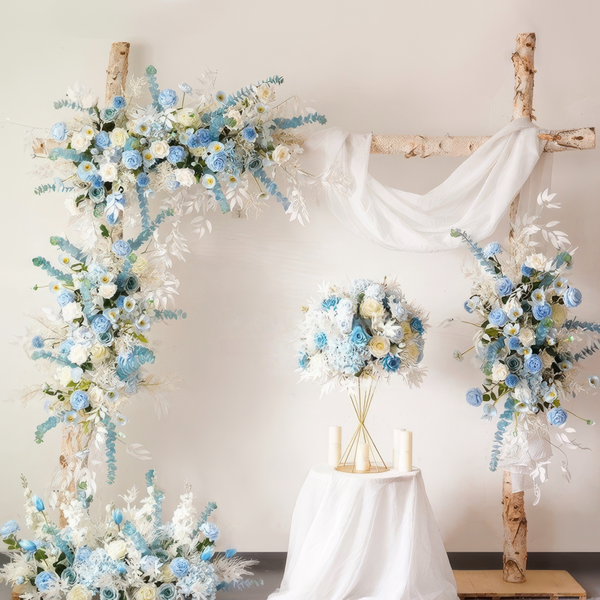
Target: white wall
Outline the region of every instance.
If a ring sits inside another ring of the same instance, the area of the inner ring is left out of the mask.
[[[281,94],[298,94],[328,116],[330,124],[356,131],[434,134],[493,134],[511,118],[513,74],[510,58],[517,32],[537,32],[535,107],[541,127],[561,128],[600,125],[600,47],[597,37],[600,6],[593,0],[566,3],[552,0],[377,2],[282,2],[208,2],[177,0],[128,0],[93,3],[21,0],[2,5],[0,117],[37,126],[49,126],[58,119],[52,105],[74,81],[86,81],[102,94],[109,45],[118,39],[132,42],[131,71],[141,74],[146,65],[155,64],[164,87],[191,80],[207,66],[219,70],[219,88],[230,91],[276,73],[287,78]],[[312,204],[310,225],[289,224],[278,205],[270,206],[256,222],[215,215],[213,235],[193,245],[193,255],[176,269],[182,283],[179,305],[191,315],[185,323],[156,327],[152,335],[161,342],[154,373],[179,372],[182,380],[167,420],[157,421],[150,403],[137,400],[129,408],[128,438],[142,442],[154,455],[153,463],[140,463],[123,452],[119,457],[118,483],[104,495],[109,498],[133,484],[143,487],[143,472],[150,465],[156,468],[172,509],[187,477],[203,500],[219,503],[218,520],[224,531],[224,543],[248,551],[285,551],[294,501],[310,465],[325,460],[328,424],[352,425],[349,403],[340,393],[320,400],[317,386],[297,383],[293,337],[301,306],[323,280],[399,275],[407,295],[430,309],[433,326],[450,316],[460,316],[469,285],[460,270],[468,254],[464,250],[426,255],[390,252],[347,233],[325,209]],[[379,393],[372,412],[372,430],[389,456],[392,426],[415,430],[415,463],[422,468],[429,495],[448,551],[501,550],[500,475],[486,469],[494,428],[464,402],[464,390],[481,382],[481,374],[469,362],[455,363],[451,351],[469,346],[469,328],[452,331],[431,328],[426,347],[427,380],[420,390],[408,390],[396,382]],[[21,127],[0,128],[0,165],[2,180],[0,335],[1,397],[8,397],[11,390],[41,381],[43,377],[11,341],[25,329],[28,314],[44,305],[45,293],[30,290],[46,278],[31,265],[31,256],[53,254],[47,238],[66,231],[67,216],[58,197],[34,197],[30,162]],[[573,482],[562,481],[556,460],[539,506],[528,510],[531,551],[600,551],[600,429],[577,424],[580,441],[592,451],[570,453]],[[556,155],[553,187],[566,207],[559,219],[579,249],[573,278],[585,295],[579,316],[599,319],[598,224],[600,219],[598,153]],[[33,444],[34,427],[45,418],[41,406],[1,403],[0,407],[1,521],[21,513],[19,474],[24,471],[39,490],[47,483],[59,452],[57,431],[40,447]],[[422,192],[443,180],[459,163],[453,158],[412,159],[373,157],[371,172],[389,185]],[[598,397],[582,396],[575,401],[576,411],[600,422]],[[505,222],[495,236],[502,240],[507,230]]]

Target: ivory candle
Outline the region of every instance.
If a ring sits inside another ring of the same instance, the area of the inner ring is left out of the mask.
[[[400,435],[400,445],[398,455],[398,470],[401,472],[408,472],[412,471],[412,431],[402,431]]]
[[[402,433],[406,429],[393,429],[393,450],[392,465],[394,469],[399,469],[399,458],[398,458],[400,447],[400,438]]]
[[[369,459],[370,449],[368,442],[362,442],[358,444],[358,449],[356,463],[356,470],[360,472],[365,472],[370,471],[370,463]]]
[[[329,441],[328,464],[333,467],[337,467],[341,459],[341,452],[342,430],[341,426],[329,426]]]

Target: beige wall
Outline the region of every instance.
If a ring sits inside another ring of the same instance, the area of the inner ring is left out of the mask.
[[[298,94],[328,116],[330,124],[355,131],[437,134],[493,134],[511,118],[513,73],[510,58],[517,32],[537,32],[535,106],[540,126],[551,128],[600,125],[600,46],[597,36],[600,8],[596,1],[399,1],[208,2],[176,0],[109,0],[102,2],[3,2],[0,44],[0,118],[45,127],[58,120],[52,105],[74,81],[85,81],[102,95],[109,43],[123,39],[132,42],[131,70],[140,74],[147,63],[156,65],[163,87],[190,81],[207,66],[219,70],[218,88],[230,91],[275,73],[287,78],[281,94]],[[351,425],[349,402],[339,393],[320,400],[317,386],[297,383],[293,337],[302,304],[323,280],[398,274],[408,295],[430,309],[433,326],[450,316],[460,317],[469,285],[460,268],[468,257],[464,250],[424,255],[390,252],[350,235],[323,208],[312,204],[310,225],[289,224],[277,205],[270,206],[257,222],[215,215],[213,235],[193,244],[193,254],[176,271],[182,282],[179,305],[191,315],[185,323],[156,327],[152,335],[161,342],[154,373],[179,372],[182,380],[167,420],[158,421],[149,402],[135,400],[129,410],[128,438],[141,442],[155,455],[152,463],[142,463],[120,452],[117,484],[102,495],[109,499],[133,484],[143,487],[144,468],[156,467],[171,510],[187,477],[202,499],[219,503],[218,520],[224,531],[224,543],[248,551],[286,550],[290,520],[297,493],[310,466],[325,459],[328,424]],[[494,427],[464,402],[464,391],[482,380],[472,364],[452,361],[452,350],[467,347],[470,332],[466,326],[451,330],[431,328],[426,348],[427,380],[420,390],[408,390],[396,382],[380,391],[372,412],[372,429],[386,455],[390,453],[393,426],[415,431],[415,463],[422,468],[429,495],[448,551],[501,550],[500,475],[486,470]],[[43,377],[11,341],[25,329],[28,314],[45,304],[46,291],[32,292],[31,287],[46,280],[31,264],[31,256],[54,255],[47,238],[67,231],[67,215],[58,196],[34,197],[31,161],[19,126],[0,128],[0,171],[2,178],[0,333],[1,396]],[[556,460],[538,508],[528,508],[531,551],[600,551],[600,429],[577,423],[580,441],[592,451],[570,453],[573,483],[563,481]],[[597,152],[559,154],[555,160],[553,189],[564,203],[561,223],[579,249],[573,278],[585,295],[579,316],[600,319],[598,262],[599,176]],[[21,513],[19,474],[23,471],[40,492],[56,463],[59,437],[55,431],[41,447],[33,444],[34,427],[45,418],[41,406],[1,403],[0,408],[1,495],[0,522]],[[406,159],[374,156],[371,172],[387,184],[422,193],[443,180],[459,163],[452,158]],[[576,411],[600,422],[599,397],[583,396],[574,401]],[[496,234],[502,240],[506,232],[506,222]],[[600,360],[589,364],[600,372]]]

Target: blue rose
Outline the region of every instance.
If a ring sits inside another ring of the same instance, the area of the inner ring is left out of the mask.
[[[560,426],[564,424],[567,420],[568,415],[564,409],[560,407],[550,409],[547,416],[550,424],[556,426]]]
[[[364,330],[360,325],[355,325],[350,335],[350,340],[353,344],[357,346],[362,347],[366,346],[369,341],[370,337]]]
[[[513,284],[511,280],[507,277],[502,277],[496,281],[496,289],[500,296],[502,297],[510,295],[513,290]]]
[[[77,579],[77,575],[73,569],[68,566],[61,574],[61,580],[69,586],[74,585]]]
[[[74,296],[71,292],[67,291],[64,291],[59,293],[56,297],[59,306],[63,307],[70,303],[74,301]]]
[[[75,410],[82,410],[89,407],[89,398],[86,392],[81,390],[77,390],[71,394],[70,400],[72,408]]]
[[[529,373],[535,374],[541,371],[543,367],[542,361],[538,355],[532,354],[525,362],[525,367]]]
[[[123,287],[124,291],[130,294],[134,293],[140,288],[140,283],[138,277],[132,274],[130,274],[127,278]]]
[[[184,161],[185,159],[186,153],[185,149],[181,146],[171,146],[168,153],[167,160],[172,164],[176,164]]]
[[[109,346],[113,343],[114,337],[111,331],[106,331],[106,332],[98,334],[97,335],[97,339],[100,344],[104,346]]]
[[[201,553],[200,557],[202,560],[207,562],[210,561],[213,556],[215,551],[213,546],[209,546]]]
[[[320,349],[324,348],[327,344],[327,337],[325,333],[323,332],[317,332],[319,333],[315,334],[314,341],[317,348]]]
[[[532,310],[534,316],[538,321],[542,321],[544,319],[548,317],[552,314],[552,310],[550,305],[546,303],[541,304],[534,304]]]
[[[415,317],[410,322],[410,326],[413,331],[420,334],[423,334],[424,330],[422,323],[419,318]]]
[[[117,256],[123,258],[127,257],[131,252],[131,248],[128,242],[122,239],[118,239],[113,243],[112,248],[113,253]]]
[[[150,182],[150,179],[148,175],[144,172],[140,172],[136,178],[136,182],[139,187],[144,188],[148,186]]]
[[[77,550],[75,557],[75,561],[78,562],[85,562],[91,557],[92,553],[91,549],[87,546],[83,546]]]
[[[580,305],[582,301],[582,294],[578,289],[573,287],[569,287],[566,291],[564,295],[564,303],[568,308],[574,308]]]
[[[38,590],[41,592],[49,591],[51,589],[56,585],[57,581],[57,577],[54,573],[46,571],[42,571],[36,576],[35,580],[35,584]]]
[[[10,520],[4,524],[0,530],[0,537],[5,538],[13,534],[20,529],[18,523],[14,520]]]
[[[124,152],[123,151],[122,162],[128,169],[134,170],[140,167],[142,163],[142,158],[140,154],[137,150],[128,150]]]
[[[111,106],[101,109],[100,113],[101,119],[105,122],[111,122],[115,119],[118,114],[118,110],[115,108]]]
[[[180,578],[185,577],[188,573],[190,569],[189,562],[185,559],[181,557],[178,557],[172,560],[170,564],[170,568],[172,572],[176,577]]]
[[[506,324],[508,319],[506,314],[503,309],[499,308],[494,308],[490,313],[488,319],[489,323],[493,326],[498,327],[502,327]]]
[[[399,357],[388,354],[383,358],[381,362],[383,367],[385,371],[392,373],[398,372],[401,362]]]
[[[231,558],[236,555],[237,551],[236,549],[227,549],[225,552],[226,559],[227,558]]]
[[[67,131],[66,124],[63,122],[58,122],[52,126],[51,130],[51,134],[55,141],[60,142],[64,141],[66,139]]]
[[[64,355],[68,355],[73,346],[75,345],[73,340],[69,339],[66,340],[60,344],[59,348],[59,352]]]
[[[96,171],[95,167],[92,162],[86,161],[82,161],[79,165],[77,169],[77,174],[80,179],[85,182],[89,181],[92,175],[94,175]]]
[[[208,168],[215,172],[219,172],[223,171],[226,165],[227,161],[227,157],[224,152],[218,152],[209,156],[206,161]]]
[[[340,297],[331,296],[326,298],[321,302],[321,306],[323,310],[327,311],[331,309],[335,309],[339,303],[340,301]]]
[[[220,534],[220,531],[217,525],[211,522],[206,522],[201,525],[200,530],[206,537],[209,541],[214,542],[217,540]]]
[[[112,518],[115,523],[115,524],[119,525],[122,523],[123,519],[123,514],[121,510],[117,508],[115,508],[112,512]]]
[[[495,241],[488,244],[484,247],[483,252],[484,258],[488,259],[502,252],[502,249],[499,243]]]
[[[35,507],[38,512],[40,512],[44,511],[45,507],[43,500],[36,495],[31,496],[31,500]]]
[[[197,138],[201,146],[205,147],[209,145],[213,141],[209,129],[199,129],[194,134]]]
[[[95,137],[95,142],[98,147],[102,149],[107,149],[110,145],[110,138],[108,133],[104,131],[100,131]]]
[[[254,172],[258,170],[262,167],[262,159],[258,156],[253,156],[247,163],[247,167],[250,172]]]
[[[505,382],[506,385],[511,388],[515,388],[519,381],[518,377],[515,374],[511,373],[506,377]]]
[[[253,126],[249,126],[245,128],[244,128],[241,133],[243,139],[247,142],[252,143],[256,140],[257,136],[257,133]]]
[[[307,354],[305,353],[300,353],[299,355],[298,362],[299,368],[304,369],[302,370],[306,369],[309,363],[309,358]]]
[[[159,104],[165,109],[173,108],[178,102],[178,94],[172,89],[167,88],[160,91],[158,99]]]
[[[35,542],[28,540],[19,540],[19,544],[23,550],[28,553],[32,553],[37,551],[38,550],[38,546]]]
[[[526,266],[528,265],[522,264],[521,268],[521,272],[524,276],[529,277],[530,277],[533,272],[533,268]]]
[[[156,594],[159,600],[173,600],[176,595],[176,586],[172,583],[163,583],[157,590]]]
[[[99,204],[104,200],[106,193],[104,187],[93,187],[89,190],[88,194],[90,198],[95,204]]]
[[[103,315],[98,315],[94,317],[91,323],[92,330],[97,334],[101,334],[107,332],[111,328],[111,324],[109,320]]]
[[[100,596],[101,600],[117,600],[119,596],[119,591],[115,587],[111,586],[103,587],[100,592]]]
[[[481,405],[483,400],[483,395],[482,391],[478,388],[472,388],[467,391],[466,398],[467,402],[472,406],[477,407]]]
[[[125,107],[126,105],[126,101],[124,97],[122,96],[115,96],[112,101],[112,106],[118,110],[119,110]]]
[[[104,183],[100,174],[96,172],[91,175],[88,180],[90,184],[92,189],[103,189]]]
[[[508,346],[510,350],[517,350],[520,346],[521,344],[519,339],[517,336],[513,336],[508,339]]]

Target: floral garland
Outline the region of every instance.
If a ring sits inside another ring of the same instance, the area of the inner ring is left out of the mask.
[[[352,386],[361,376],[376,381],[389,378],[394,374],[403,376],[409,385],[419,385],[425,372],[419,365],[423,357],[424,337],[427,326],[427,317],[423,310],[406,301],[399,285],[386,279],[381,283],[365,279],[352,281],[348,286],[324,286],[318,299],[303,307],[304,317],[301,324],[301,335],[299,353],[299,366],[302,379],[322,383],[324,391],[328,391],[338,383],[345,387]]]
[[[506,260],[502,260],[503,249],[497,241],[481,248],[464,232],[455,229],[451,235],[462,238],[478,261],[471,296],[465,303],[466,312],[477,318],[474,346],[481,370],[486,377],[483,386],[469,389],[466,396],[468,404],[483,409],[483,419],[491,421],[495,416],[499,416],[489,468],[494,471],[499,465],[517,467],[538,481],[544,482],[554,437],[560,447],[576,448],[580,446],[562,432],[571,412],[564,403],[584,389],[577,380],[579,362],[599,348],[594,342],[577,353],[575,346],[579,338],[577,332],[586,331],[600,333],[600,326],[575,320],[569,317],[569,310],[578,307],[582,300],[582,293],[570,284],[565,275],[572,268],[573,257],[565,248],[569,240],[560,232],[556,235],[535,224],[537,217],[525,218],[521,227],[515,234],[509,245],[510,251]],[[537,251],[532,235],[540,231],[557,246],[556,255],[550,258]],[[550,203],[554,195],[543,193],[537,201],[544,207],[559,207]],[[592,389],[599,385],[598,376],[590,376],[588,382]],[[534,459],[532,449],[536,445],[544,450]],[[563,472],[569,477],[567,462],[563,462]],[[455,357],[461,361],[465,353],[456,352]],[[566,433],[574,433],[574,429],[566,428]],[[583,419],[588,425],[594,422]]]
[[[20,527],[14,519],[0,527],[0,536],[7,545],[11,561],[0,569],[0,580],[11,586],[18,586],[21,597],[29,600],[42,599],[92,600],[93,596],[105,600],[169,600],[188,598],[196,600],[213,600],[219,590],[248,588],[253,585],[261,585],[262,581],[243,579],[252,574],[248,569],[257,562],[236,557],[233,548],[223,553],[215,553],[215,543],[219,536],[219,528],[208,519],[217,506],[211,502],[199,519],[194,508],[194,495],[188,488],[169,523],[162,523],[163,491],[157,487],[153,470],[146,474],[147,496],[136,506],[137,491],[134,487],[124,497],[126,508],[107,506],[105,519],[97,522],[91,519],[88,510],[90,499],[82,488],[76,496],[64,496],[61,502],[55,493],[52,498],[51,507],[60,506],[66,521],[66,527],[58,527],[50,518],[43,499],[32,493],[24,479],[26,523],[36,537],[32,540],[21,539],[18,534]]]

